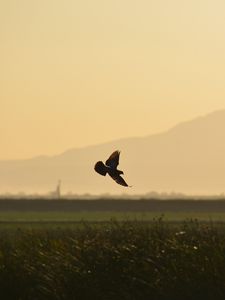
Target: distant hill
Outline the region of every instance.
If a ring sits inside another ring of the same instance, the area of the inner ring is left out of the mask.
[[[181,123],[164,133],[142,137],[131,138],[118,140],[103,144],[76,149],[71,149],[59,155],[50,157],[42,156],[27,160],[5,161],[0,161],[0,192],[33,191],[44,192],[54,189],[58,179],[62,179],[62,192],[72,191],[79,193],[121,193],[125,192],[134,193],[143,193],[154,190],[159,192],[164,191],[170,192],[174,191],[187,193],[216,194],[225,192],[225,109],[187,122]],[[121,162],[119,167],[124,171],[126,180],[134,188],[126,189],[116,184],[109,178],[100,176],[94,172],[93,167],[96,160],[104,160],[116,149],[121,150]]]

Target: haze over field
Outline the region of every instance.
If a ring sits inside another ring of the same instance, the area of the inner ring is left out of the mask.
[[[173,191],[196,194],[216,194],[225,192],[225,109],[205,116],[197,118],[188,122],[181,123],[169,130],[160,134],[118,140],[103,144],[83,148],[71,149],[57,156],[42,156],[28,160],[0,161],[0,191],[30,191],[47,192],[54,186],[58,179],[62,179],[64,192],[72,191],[79,193],[121,193],[125,192],[134,193],[145,193],[154,190],[160,192],[164,191],[169,192]],[[108,177],[103,177],[94,172],[93,165],[98,160],[106,160],[114,149],[121,149],[121,161],[119,167],[124,171],[126,180],[133,188],[127,189],[118,185]]]

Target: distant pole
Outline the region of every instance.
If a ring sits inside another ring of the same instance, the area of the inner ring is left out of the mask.
[[[56,195],[57,199],[60,199],[61,197],[61,180],[59,180],[56,188]]]

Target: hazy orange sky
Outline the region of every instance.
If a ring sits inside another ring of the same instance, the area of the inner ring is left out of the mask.
[[[94,0],[59,0],[9,0],[0,2],[0,124],[1,144],[0,159],[27,158],[42,154],[56,154],[72,147],[78,147],[130,136],[141,136],[165,130],[179,122],[220,109],[225,109],[225,0],[219,0],[151,0]]]

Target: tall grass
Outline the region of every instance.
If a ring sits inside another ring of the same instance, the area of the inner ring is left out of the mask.
[[[15,230],[5,229],[0,230],[0,287],[1,299],[19,300],[84,299],[108,300],[115,299],[134,300],[163,299],[225,299],[225,225],[201,224],[195,221],[191,221],[175,225],[170,224],[159,219],[150,224],[137,221],[119,222],[113,221],[103,224],[92,225],[83,223],[73,228],[28,229],[24,228]]]

